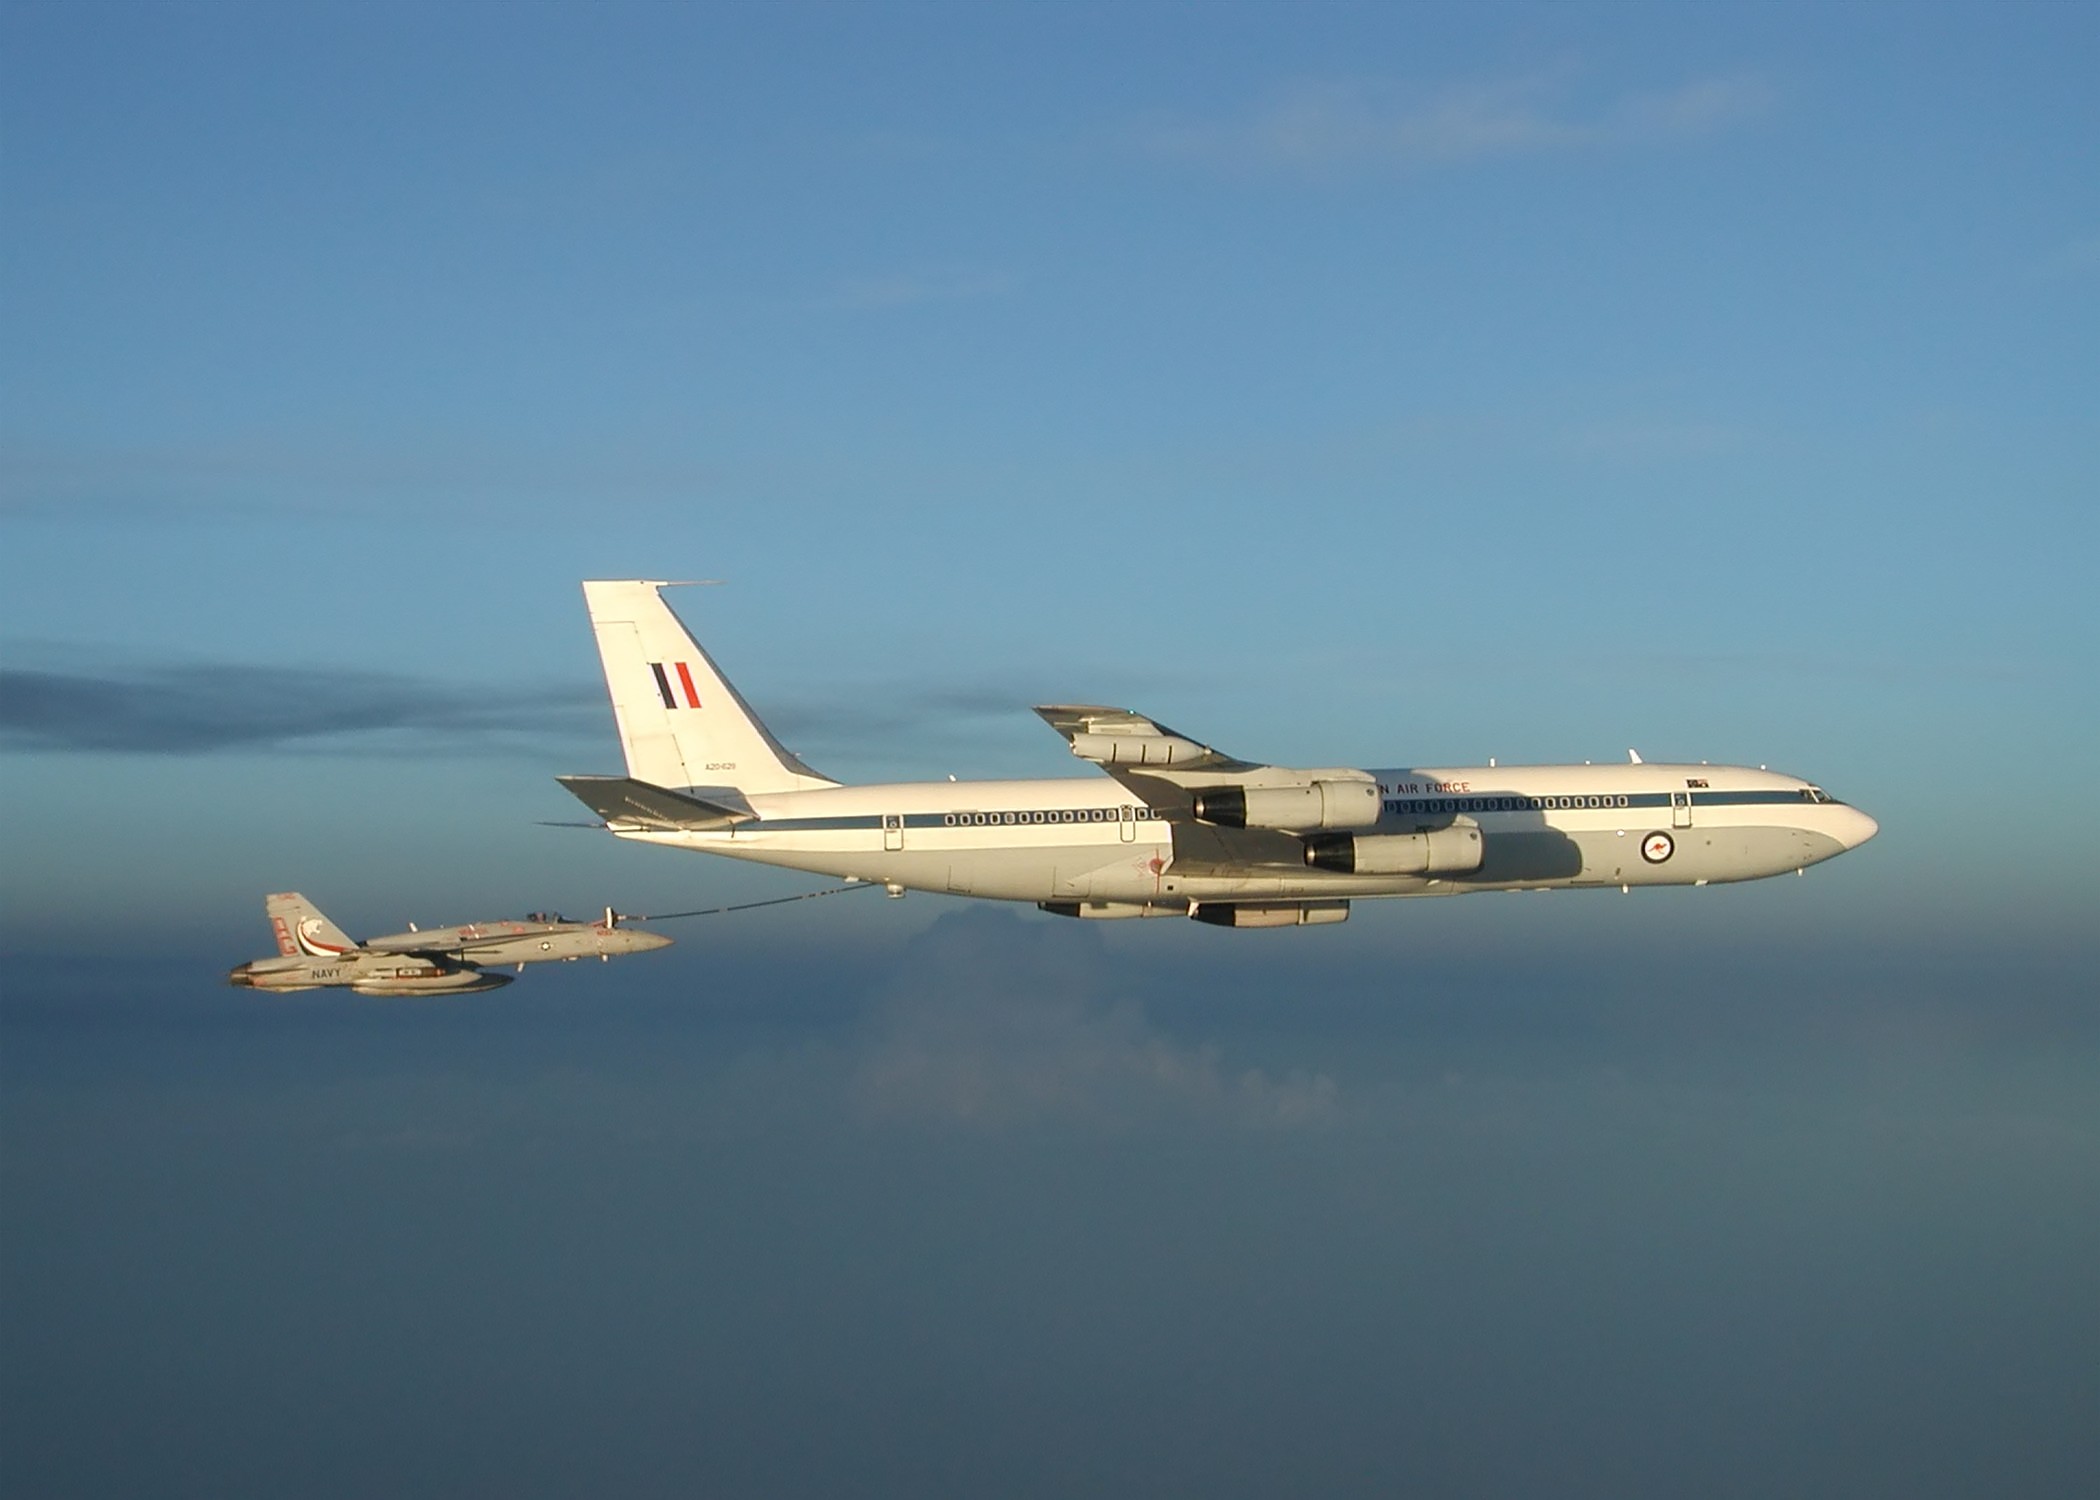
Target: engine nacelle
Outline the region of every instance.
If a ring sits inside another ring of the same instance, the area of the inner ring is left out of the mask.
[[[1307,785],[1290,787],[1221,786],[1200,789],[1194,798],[1194,814],[1199,820],[1225,827],[1296,831],[1371,827],[1379,820],[1382,804],[1378,785],[1369,781],[1315,781]]]
[[[1073,755],[1101,765],[1185,766],[1208,757],[1213,753],[1202,745],[1178,736],[1153,734],[1107,734],[1084,732],[1071,735],[1070,746]]]
[[[1195,920],[1213,925],[1241,928],[1266,928],[1327,925],[1343,922],[1348,918],[1350,907],[1346,900],[1286,904],[1257,905],[1217,902],[1200,902],[1191,908],[1189,915]]]
[[[1341,874],[1360,875],[1436,875],[1468,873],[1480,869],[1484,858],[1484,843],[1480,828],[1471,824],[1455,824],[1451,827],[1410,834],[1376,835],[1340,835],[1307,839],[1304,858],[1309,866]]]
[[[1040,909],[1050,914],[1074,918],[1100,920],[1183,916],[1187,914],[1187,903],[1157,903],[1094,901],[1046,901],[1037,903]]]

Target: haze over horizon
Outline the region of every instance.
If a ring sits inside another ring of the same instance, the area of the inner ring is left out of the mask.
[[[2052,5],[1308,7],[14,6],[0,10],[0,756],[0,1485],[19,1494],[1107,1494],[2082,1495],[2100,1457],[2100,1038],[2096,770],[2100,18]],[[223,972],[267,947],[263,893],[302,889],[355,935],[540,909],[683,911],[822,883],[541,825],[580,816],[553,776],[619,768],[578,579],[727,578],[674,602],[751,703],[804,759],[842,780],[1083,774],[1029,703],[1121,702],[1241,756],[1320,765],[1703,759],[1800,773],[1877,817],[1877,840],[1804,876],[1720,889],[1360,903],[1342,928],[1243,934],[866,893],[666,926],[677,948],[440,1003],[234,993]]]

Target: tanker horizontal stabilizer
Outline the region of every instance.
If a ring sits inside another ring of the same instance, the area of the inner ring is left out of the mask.
[[[570,793],[612,825],[660,830],[724,830],[758,817],[742,794],[730,788],[695,789],[706,795],[671,790],[631,777],[572,775],[556,778]]]

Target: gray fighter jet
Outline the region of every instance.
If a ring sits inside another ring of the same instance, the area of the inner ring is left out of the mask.
[[[603,959],[667,947],[673,940],[653,932],[621,926],[610,907],[598,922],[575,922],[550,913],[534,913],[523,919],[416,930],[355,943],[298,892],[268,895],[265,909],[277,938],[280,955],[241,964],[229,972],[230,984],[279,993],[345,985],[358,994],[381,996],[474,993],[509,984],[512,976],[486,972],[484,968],[596,956]]]

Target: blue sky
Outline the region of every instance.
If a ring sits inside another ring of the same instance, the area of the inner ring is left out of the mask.
[[[2090,17],[2072,7],[1734,9],[1109,7],[13,8],[7,14],[5,480],[0,631],[12,667],[129,680],[171,667],[284,669],[283,695],[326,701],[338,674],[392,674],[480,709],[593,688],[573,582],[583,575],[727,576],[733,588],[690,605],[731,673],[828,769],[848,777],[1064,770],[1023,707],[1035,695],[1131,702],[1247,754],[1381,763],[1663,755],[1773,763],[1826,781],[1884,816],[1883,842],[1820,876],[1824,911],[1916,906],[2060,927],[2065,881],[2100,825],[2082,802],[2008,837],[1948,842],[1926,828],[1947,795],[1993,792],[2038,756],[2092,764],[2095,301],[2100,289]],[[503,906],[591,899],[622,865],[578,863],[523,825],[567,810],[544,773],[610,762],[588,709],[510,737],[435,728],[408,745],[355,731],[165,755],[12,731],[11,939],[65,943],[102,902],[190,922],[290,881],[356,900],[392,859],[415,897]]]
[[[0,18],[0,1233],[11,1476],[40,1493],[1043,1493],[2082,1494],[2093,1470],[2100,1038],[2094,1015],[2100,425],[2100,12],[2083,5],[1811,5],[5,5]],[[855,896],[679,925],[672,951],[433,1007],[230,992],[222,972],[263,945],[262,894],[302,888],[354,933],[548,907],[660,911],[804,890],[815,882],[539,826],[580,815],[552,776],[618,766],[576,581],[598,575],[727,578],[677,601],[744,693],[813,765],[848,780],[1074,772],[1030,702],[1125,702],[1238,754],[1321,765],[1706,758],[1810,775],[1881,819],[1877,841],[1805,876],[1728,889],[1366,904],[1338,930],[1244,935]]]

